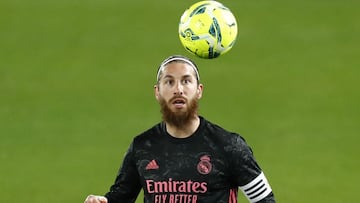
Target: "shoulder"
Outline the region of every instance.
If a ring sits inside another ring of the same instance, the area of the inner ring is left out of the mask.
[[[154,140],[158,139],[158,138],[161,133],[162,125],[162,123],[159,123],[157,124],[135,136],[133,140],[133,144],[134,146],[138,146],[140,145],[142,146],[147,144],[145,143],[148,143]]]
[[[207,120],[203,118],[201,119],[203,119],[205,131],[207,131],[207,135],[208,134],[217,138],[218,139],[222,140],[224,142],[231,144],[245,144],[246,142],[244,138],[238,133],[236,132],[230,131],[224,128],[219,125]]]
[[[204,119],[204,136],[223,150],[228,156],[232,155],[237,156],[247,154],[252,154],[252,150],[244,138],[239,133],[230,131],[225,129],[219,125]]]

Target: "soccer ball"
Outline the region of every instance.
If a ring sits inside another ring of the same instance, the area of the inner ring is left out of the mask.
[[[209,59],[216,58],[230,50],[233,46],[236,40],[238,30],[237,29],[237,22],[232,12],[222,4],[216,1],[201,1],[192,5],[185,11],[181,17],[179,25],[179,37],[181,42],[185,49],[201,58]]]

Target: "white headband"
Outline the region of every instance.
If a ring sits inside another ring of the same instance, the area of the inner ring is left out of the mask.
[[[195,64],[192,61],[181,56],[176,56],[174,57],[169,57],[169,58],[164,60],[161,64],[158,70],[157,75],[157,81],[159,81],[161,72],[163,72],[163,71],[168,64],[174,61],[182,61],[186,63],[191,66],[194,70],[196,74],[196,77],[197,81],[200,81],[199,73],[197,68]]]

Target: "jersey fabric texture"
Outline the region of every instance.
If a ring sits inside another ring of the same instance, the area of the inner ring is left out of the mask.
[[[250,202],[275,203],[273,194],[264,174],[256,162],[251,149],[240,135],[226,131],[219,126],[208,121],[200,116],[200,125],[194,134],[186,138],[175,138],[168,134],[164,122],[160,123],[143,133],[135,137],[127,152],[117,176],[115,182],[111,187],[109,192],[105,195],[110,203],[134,203],[141,189],[144,189],[144,203],[236,203],[239,187]]]

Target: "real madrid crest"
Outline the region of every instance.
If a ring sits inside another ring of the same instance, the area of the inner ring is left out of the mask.
[[[205,156],[200,157],[200,161],[197,166],[197,169],[199,173],[205,175],[210,173],[212,169],[212,165],[210,161],[210,157],[207,155],[203,155]]]

